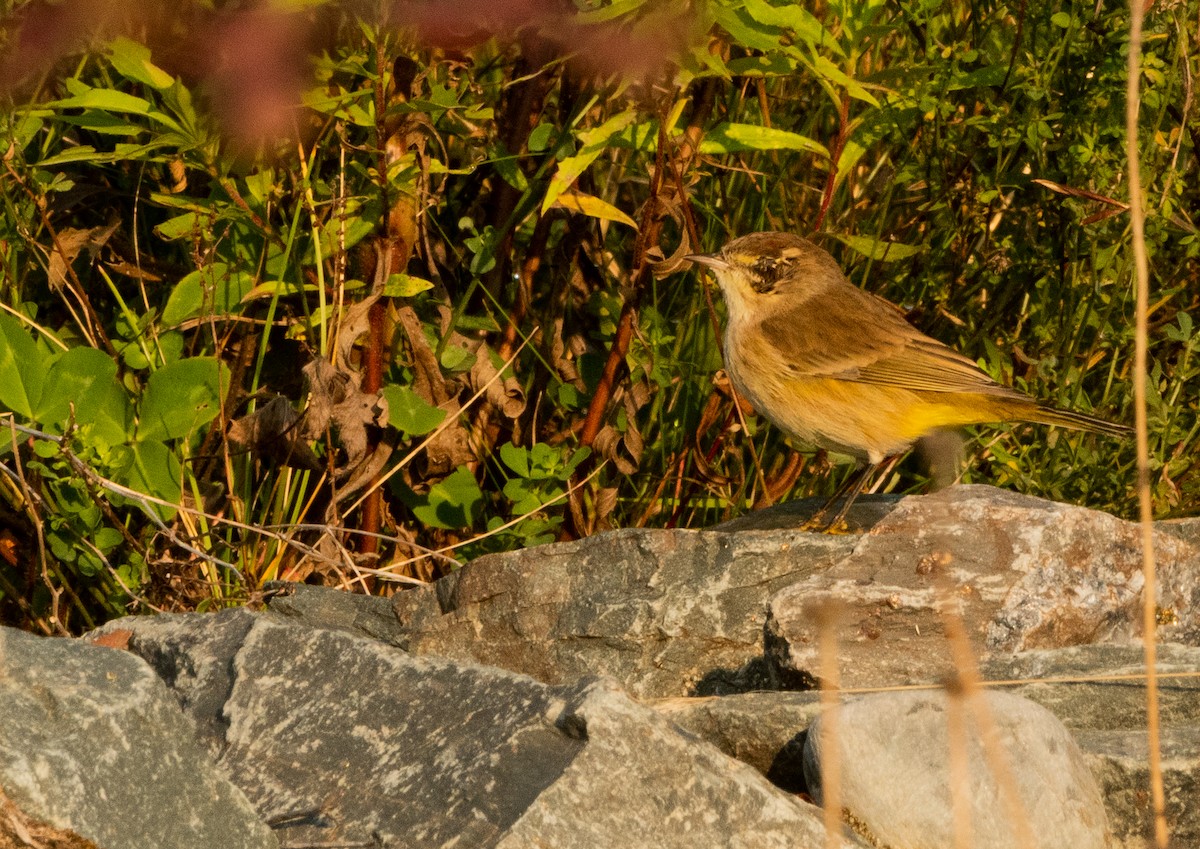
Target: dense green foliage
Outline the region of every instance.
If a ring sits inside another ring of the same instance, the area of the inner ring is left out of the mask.
[[[243,602],[277,576],[339,583],[427,579],[477,554],[623,525],[700,527],[774,499],[829,491],[842,476],[751,416],[742,423],[722,382],[713,299],[696,273],[668,257],[759,229],[792,229],[830,248],[855,283],[904,305],[917,326],[976,358],[993,376],[1058,405],[1131,422],[1132,260],[1123,124],[1128,11],[1075,1],[1025,5],[832,2],[815,14],[788,3],[714,1],[687,6],[623,0],[502,26],[466,20],[454,36],[360,19],[333,3],[297,3],[287,15],[325,37],[310,54],[302,108],[287,131],[256,140],[246,110],[185,60],[223,45],[186,44],[160,59],[161,34],[130,27],[17,88],[0,125],[6,147],[0,228],[0,403],[8,435],[0,449],[0,618],[48,630],[80,629],[126,610]],[[1150,435],[1155,505],[1160,516],[1193,513],[1199,501],[1196,334],[1200,120],[1190,86],[1200,72],[1194,3],[1156,5],[1146,21],[1139,148],[1148,199],[1147,237],[1152,273]],[[1133,514],[1133,443],[1043,428],[996,427],[970,443],[966,479]],[[918,485],[916,465],[902,464],[879,483],[886,490]]]

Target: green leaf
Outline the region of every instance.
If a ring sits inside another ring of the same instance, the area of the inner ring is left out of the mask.
[[[240,313],[242,302],[254,288],[252,278],[244,272],[239,271],[231,273],[225,263],[215,263],[190,273],[181,279],[172,292],[163,311],[162,320],[167,326],[175,326],[188,319],[202,314],[220,316]]]
[[[557,206],[581,213],[589,217],[621,223],[637,229],[637,223],[624,212],[599,198],[592,195],[574,191],[566,191],[559,195],[555,202]]]
[[[579,139],[583,144],[577,155],[561,159],[557,172],[550,182],[541,210],[543,214],[554,204],[555,200],[575,182],[599,156],[608,145],[610,140],[635,121],[637,117],[637,112],[631,109],[620,113],[605,121],[601,126],[579,134]]]
[[[160,237],[168,241],[178,239],[190,234],[196,230],[198,217],[195,212],[189,212],[169,219],[161,223],[154,228]]]
[[[180,499],[181,466],[177,457],[164,443],[152,439],[121,446],[115,451],[116,480],[132,489],[174,503]],[[171,519],[176,511],[159,505],[151,505],[162,518]]]
[[[883,241],[877,237],[869,236],[835,235],[838,240],[860,254],[878,262],[888,262],[897,261],[909,258],[925,250],[925,246],[915,246]]]
[[[418,520],[430,527],[449,529],[465,528],[473,525],[483,502],[483,495],[472,473],[465,467],[461,467],[446,478],[430,487],[429,491],[422,496],[410,491],[404,499]]]
[[[92,161],[104,157],[89,145],[79,145],[63,153],[38,161],[37,165],[41,168],[50,168],[62,164],[83,161]]]
[[[851,97],[860,100],[878,108],[880,105],[877,99],[860,83],[852,78],[825,56],[818,55],[813,58],[812,67],[816,73],[832,83],[842,86]]]
[[[614,20],[640,8],[646,4],[647,0],[615,0],[607,5],[582,11],[577,14],[576,21],[581,24],[597,24]]]
[[[433,288],[433,282],[402,273],[390,275],[383,288],[383,295],[390,297],[412,297],[419,293]]]
[[[739,46],[761,51],[768,54],[779,51],[781,47],[780,32],[776,28],[750,19],[741,8],[727,7],[723,5],[716,5],[714,10],[716,22],[732,36]]]
[[[140,404],[137,437],[138,441],[169,440],[185,437],[218,415],[223,394],[229,383],[228,368],[214,357],[192,357],[166,365],[150,376]]]
[[[93,348],[77,347],[62,354],[51,365],[42,396],[33,414],[34,420],[53,432],[62,432],[73,405],[76,424],[82,427],[92,426],[89,436],[110,448],[126,441],[131,408],[128,392],[116,381],[117,365],[107,354]]]
[[[42,396],[44,372],[44,356],[19,320],[7,313],[0,313],[0,405],[30,420]]]
[[[803,41],[811,45],[831,48],[841,54],[840,46],[828,33],[817,18],[799,4],[789,3],[778,6],[773,6],[763,0],[744,0],[744,8],[751,18],[762,24],[790,29]]]
[[[151,112],[151,104],[147,100],[113,89],[87,88],[75,96],[46,104],[53,109],[90,108],[105,110],[113,112],[147,115]]]
[[[388,405],[389,415],[388,424],[410,436],[419,436],[429,433],[439,426],[446,417],[446,411],[429,404],[417,393],[409,387],[397,384],[387,384],[380,390]]]
[[[768,150],[787,149],[811,152],[829,158],[828,150],[822,145],[808,138],[789,131],[749,124],[727,123],[716,126],[707,132],[700,145],[700,152],[706,154],[721,154],[751,150]]]
[[[797,60],[778,53],[767,55],[758,55],[731,59],[728,63],[729,72],[739,76],[760,77],[788,76],[795,73],[798,64]]]
[[[523,447],[508,443],[504,443],[500,449],[500,456],[502,461],[513,471],[525,479],[530,476],[529,455],[528,450]]]
[[[156,89],[166,89],[174,83],[174,78],[165,71],[153,64],[150,59],[151,51],[143,45],[123,37],[117,37],[110,46],[110,60],[117,71],[124,77],[150,86]]]
[[[94,132],[110,135],[131,136],[144,132],[146,127],[132,123],[121,117],[108,112],[96,110],[88,110],[79,115],[63,116],[59,119],[64,123],[90,130]]]

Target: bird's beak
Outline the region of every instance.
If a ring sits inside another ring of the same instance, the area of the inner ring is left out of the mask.
[[[714,270],[724,270],[729,268],[729,263],[718,254],[691,254],[683,257],[684,261],[685,260],[703,265]]]

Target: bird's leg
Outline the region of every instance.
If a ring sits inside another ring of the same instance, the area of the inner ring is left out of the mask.
[[[825,533],[845,533],[848,529],[844,520],[851,506],[860,494],[869,479],[885,461],[878,463],[869,463],[863,466],[847,479],[821,508],[800,527],[802,531],[819,531]],[[834,505],[844,497],[845,501],[831,520],[826,521],[826,516]]]

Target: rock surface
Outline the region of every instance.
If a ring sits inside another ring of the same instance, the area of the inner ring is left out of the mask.
[[[67,845],[96,845],[110,849],[142,849],[219,847],[261,849],[279,845],[244,797],[215,766],[196,741],[173,696],[144,662],[126,653],[73,640],[42,638],[0,627],[0,795],[8,816],[0,817],[0,846],[8,832],[14,846],[26,845],[19,830]]]
[[[1025,653],[986,664],[982,670],[985,679],[1029,682],[1008,689],[1044,706],[1063,721],[1081,747],[1100,786],[1119,845],[1143,849],[1154,832],[1149,792],[1148,744],[1144,658],[1140,646],[1098,645]],[[1175,846],[1200,846],[1200,731],[1200,647],[1160,645],[1157,660],[1162,765],[1167,819]]]
[[[482,557],[432,585],[396,595],[395,612],[406,635],[399,643],[411,652],[475,661],[528,674],[548,683],[568,682],[588,673],[610,676],[637,698],[720,692],[739,683],[739,670],[762,655],[761,632],[767,601],[783,587],[834,564],[852,550],[853,539],[799,532],[627,531],[606,533],[586,540]],[[765,679],[751,680],[753,686],[770,685]]]
[[[964,698],[936,691],[883,693],[848,699],[832,714],[823,714],[810,726],[804,746],[804,769],[810,793],[820,802],[823,796],[822,771],[830,757],[836,758],[840,772],[840,802],[857,832],[870,844],[915,849],[968,845],[981,849],[1019,849],[1023,847],[1102,849],[1112,845],[1102,798],[1081,752],[1064,727],[1051,713],[1032,702],[1004,692],[987,692]],[[825,739],[825,725],[836,719],[831,753]],[[969,834],[966,844],[957,838]]]
[[[941,611],[949,604],[959,609],[976,657],[987,658],[1026,650],[1102,642],[1132,642],[1140,637],[1142,577],[1138,525],[1101,513],[978,486],[958,486],[927,496],[906,498],[858,540],[853,552],[830,568],[815,570],[772,597],[768,623],[768,657],[780,679],[801,687],[815,684],[820,623],[829,610],[836,609],[841,685],[851,689],[941,682],[954,672]],[[1200,632],[1200,553],[1177,535],[1158,530],[1155,537],[1160,583],[1159,606],[1164,612],[1159,640],[1195,643]]]
[[[1110,517],[979,487],[962,487],[925,498],[867,499],[850,517],[865,533],[824,537],[794,530],[797,504],[760,512],[709,531],[622,531],[574,543],[482,558],[441,582],[385,600],[281,583],[263,588],[269,610],[117,621],[97,636],[140,657],[75,641],[6,636],[0,671],[0,848],[29,836],[49,847],[243,845],[224,839],[222,827],[253,839],[293,846],[527,847],[818,846],[824,843],[820,812],[796,797],[812,791],[802,758],[820,708],[818,693],[778,691],[814,683],[817,657],[812,619],[840,606],[839,657],[843,685],[941,680],[951,671],[938,604],[945,596],[959,601],[985,677],[1011,682],[994,701],[999,723],[1015,727],[1018,777],[1068,811],[1071,794],[1091,800],[1074,822],[1097,819],[1083,761],[1095,775],[1120,849],[1142,849],[1151,830],[1141,646],[1120,644],[1137,636],[1140,584],[1132,526]],[[1168,825],[1180,846],[1200,845],[1199,648],[1163,645],[1159,657]],[[1162,637],[1195,643],[1198,521],[1159,526]],[[946,801],[952,781],[942,761],[910,761],[902,779],[884,779],[879,766],[903,752],[905,712],[893,717],[876,705],[859,726],[882,728],[884,752],[857,755],[846,763],[869,779]],[[65,741],[81,762],[103,758],[120,769],[97,773],[93,763],[36,771],[27,764]],[[1045,706],[1067,725],[1084,755],[1061,761],[1070,746],[1032,721],[1027,699]],[[146,814],[140,801],[161,770],[164,789],[181,773],[189,787]],[[203,817],[192,844],[157,832],[163,811],[185,823]],[[899,803],[871,820],[876,836],[913,813]],[[190,790],[211,785],[220,802],[207,814]],[[94,824],[104,818],[122,822],[132,835],[111,837]],[[8,728],[9,707],[25,705],[20,735]],[[977,813],[983,822],[1014,818],[994,804]],[[142,772],[124,766],[136,747],[148,765]],[[919,824],[926,837],[942,835],[943,819]],[[138,799],[135,813],[96,806]],[[1060,837],[1076,847],[1093,837]]]
[[[681,731],[653,710],[635,703],[608,682],[587,679],[562,687],[547,686],[524,676],[461,662],[411,656],[388,645],[338,632],[298,626],[239,611],[210,617],[168,616],[114,623],[106,631],[128,631],[128,645],[177,688],[182,704],[226,769],[265,819],[276,823],[281,837],[289,845],[377,844],[412,847],[643,846],[819,847],[825,839],[818,811],[783,794],[753,770]]]

